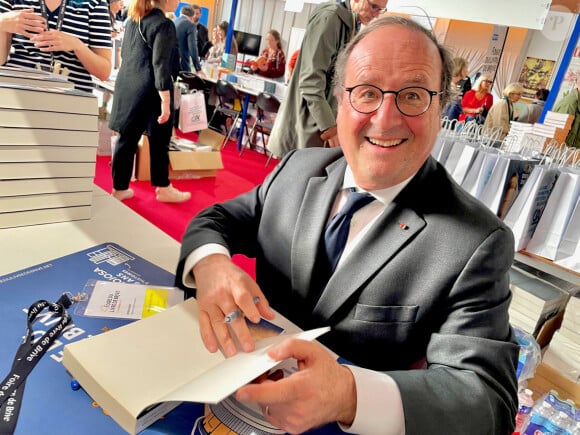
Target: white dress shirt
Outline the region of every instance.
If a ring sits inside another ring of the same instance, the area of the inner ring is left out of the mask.
[[[378,433],[385,435],[404,435],[405,431],[404,416],[402,401],[399,390],[394,380],[386,374],[350,365],[346,365],[354,376],[357,393],[357,408],[354,421],[350,427],[340,426],[343,431],[350,433],[374,435]],[[385,209],[412,178],[412,176],[398,185],[384,189],[367,192],[377,200],[370,203],[356,212],[352,219],[346,246],[340,259],[337,268],[352,251]],[[189,287],[196,287],[191,271],[197,262],[209,255],[219,253],[230,256],[229,252],[224,246],[217,244],[206,244],[193,251],[186,260],[183,275],[183,283]],[[355,187],[357,191],[366,192],[356,185],[351,169],[347,166],[344,177],[342,189],[337,195],[327,225],[332,218],[344,205],[348,196],[348,190]]]

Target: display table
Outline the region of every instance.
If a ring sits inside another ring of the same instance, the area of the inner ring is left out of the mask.
[[[173,274],[177,264],[179,252],[179,243],[132,210],[113,198],[103,190],[95,186],[93,196],[92,218],[90,220],[13,228],[0,230],[0,244],[3,254],[0,263],[0,275],[2,275],[103,243],[112,241],[121,245]]]
[[[93,194],[93,216],[90,220],[42,225],[0,230],[0,244],[3,253],[0,265],[0,290],[2,294],[0,339],[3,344],[3,351],[0,355],[0,380],[8,375],[16,351],[26,330],[26,309],[37,300],[55,301],[64,292],[76,293],[83,290],[89,279],[123,282],[145,283],[154,286],[172,286],[179,253],[179,243],[101,189],[95,187]],[[127,324],[129,320],[85,316],[79,308],[80,304],[74,304],[68,309],[73,322],[48,350],[27,378],[16,435],[39,433],[50,435],[72,434],[95,435],[120,435],[126,433],[84,391],[71,389],[71,378],[62,364],[62,352],[65,344]],[[184,403],[146,429],[141,434],[207,435],[202,425],[204,410],[203,404]],[[41,337],[55,319],[41,313],[33,325],[34,337]],[[340,432],[336,425],[332,424],[313,432],[319,434],[336,434]],[[215,413],[226,413],[220,406],[214,409],[211,424],[215,423]]]

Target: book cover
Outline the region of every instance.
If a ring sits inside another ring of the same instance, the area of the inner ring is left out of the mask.
[[[0,108],[0,126],[7,127],[30,128],[52,129],[61,130],[75,130],[98,131],[98,117],[93,114],[82,114],[58,112],[52,112],[37,110],[28,110]]]
[[[12,83],[6,83],[0,82],[0,107],[10,109],[21,109],[83,114],[98,115],[98,105],[96,96],[73,88],[69,89],[57,87],[20,85]]]
[[[227,359],[219,352],[209,353],[203,344],[199,329],[197,303],[195,299],[189,299],[160,313],[133,323],[65,346],[62,363],[90,396],[94,398],[115,421],[128,432],[133,434],[144,428],[138,418],[145,416],[143,412],[160,403],[178,404],[185,401],[212,404],[218,403],[255,378],[278,364],[267,356],[266,349],[292,335],[302,339],[313,340],[330,328],[321,328],[289,335],[285,334],[257,340],[255,351],[250,353],[241,352]]]
[[[0,197],[5,196],[13,196],[39,194],[48,193],[71,192],[81,192],[92,191],[94,186],[94,176],[87,176],[89,177],[68,178],[29,179],[16,179],[6,180],[0,179]]]
[[[92,147],[97,148],[99,137],[98,131],[64,130],[34,128],[0,127],[0,145],[23,146],[45,145],[50,146],[73,146]]]
[[[9,372],[15,352],[18,348],[26,329],[26,310],[35,300],[44,299],[55,302],[64,291],[76,294],[82,290],[89,279],[169,286],[174,284],[174,275],[120,245],[108,242],[22,269],[0,277],[0,289],[2,296],[0,310],[3,326],[0,330],[0,340],[2,347],[0,354],[0,372],[3,376]],[[131,322],[125,319],[108,319],[79,316],[73,313],[74,304],[70,311],[74,324],[69,325],[55,344],[38,363],[27,380],[19,419],[15,435],[45,434],[121,435],[125,433],[83,390],[75,391],[71,389],[71,378],[62,364],[62,354],[64,345],[101,332],[105,329],[112,329]],[[200,405],[187,405],[174,410],[171,417],[159,421],[144,434],[161,434],[189,435],[196,415],[202,412]],[[52,318],[48,315],[41,315],[33,326],[35,334],[45,332],[51,324]],[[24,246],[20,249],[38,249],[34,246]],[[4,251],[4,255],[10,255],[9,251]]]

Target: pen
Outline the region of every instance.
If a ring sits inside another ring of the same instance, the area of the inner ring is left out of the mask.
[[[228,314],[224,316],[224,322],[228,324],[239,318],[242,314],[241,310],[238,308]],[[254,304],[256,304],[259,302],[260,298],[259,296],[255,296],[253,299]]]

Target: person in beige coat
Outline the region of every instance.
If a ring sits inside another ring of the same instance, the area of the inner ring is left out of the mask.
[[[504,139],[507,135],[510,129],[510,124],[514,119],[514,109],[513,104],[520,99],[524,90],[522,86],[518,83],[510,83],[503,91],[503,98],[493,105],[489,111],[483,126],[484,126],[484,131],[489,131],[497,127],[501,127],[499,138]]]

